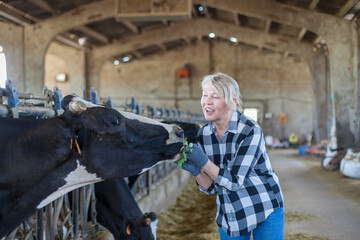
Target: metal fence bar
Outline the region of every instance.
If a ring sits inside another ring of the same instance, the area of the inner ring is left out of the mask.
[[[73,213],[74,231],[74,235],[75,239],[79,239],[79,204],[79,191],[80,190],[76,189],[72,192],[72,209]]]
[[[43,237],[44,226],[43,225],[43,213],[44,209],[42,208],[43,209],[39,209],[36,214],[37,219],[36,234],[36,238],[37,240],[41,240],[45,239]]]

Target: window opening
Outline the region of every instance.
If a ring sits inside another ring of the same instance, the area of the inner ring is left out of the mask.
[[[6,66],[6,62],[5,53],[4,54],[3,49],[1,45],[0,46],[0,86],[1,88],[5,88],[5,82],[7,78]]]
[[[245,114],[248,118],[249,117],[257,122],[258,122],[259,110],[258,108],[244,108],[244,112],[243,110],[244,116]]]

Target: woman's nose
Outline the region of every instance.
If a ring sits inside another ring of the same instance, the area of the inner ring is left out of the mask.
[[[212,102],[211,98],[207,98],[205,101],[205,102],[207,105],[211,105],[212,103]]]

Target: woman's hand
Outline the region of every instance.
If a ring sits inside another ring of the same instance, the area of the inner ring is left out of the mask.
[[[187,147],[185,148],[185,152],[188,160],[194,163],[200,168],[201,168],[206,164],[208,160],[208,156],[196,145],[192,143],[189,144],[189,148]]]
[[[183,163],[181,168],[188,171],[189,172],[195,177],[198,175],[199,175],[200,171],[200,167],[197,166],[194,162],[190,161],[187,161]]]

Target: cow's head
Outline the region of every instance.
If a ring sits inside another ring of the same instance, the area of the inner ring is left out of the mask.
[[[158,220],[156,214],[152,212],[148,213],[145,213],[143,217],[140,220],[136,221],[127,221],[126,224],[122,224],[123,228],[122,230],[117,233],[119,235],[114,237],[117,239],[132,240],[156,240],[156,232],[157,224]]]
[[[197,123],[192,123],[177,121],[173,121],[165,120],[161,122],[163,123],[170,124],[174,124],[178,126],[184,130],[184,135],[187,139],[187,143],[188,142],[196,143],[196,138],[197,134],[201,127],[201,125]]]
[[[121,113],[115,110],[95,105],[80,98],[72,96],[64,97],[63,106],[65,110],[64,116],[73,127],[74,133],[77,137],[84,160],[81,164],[86,166],[87,170],[104,179],[115,177],[124,177],[139,174],[159,163],[164,160],[171,159],[178,159],[180,150],[183,145],[183,130],[175,125],[164,124],[154,120],[134,114],[123,112]]]

